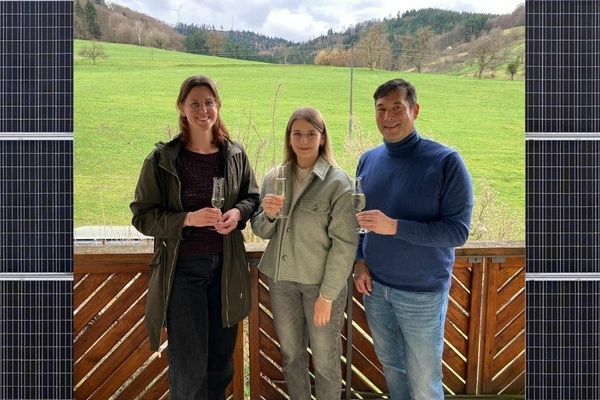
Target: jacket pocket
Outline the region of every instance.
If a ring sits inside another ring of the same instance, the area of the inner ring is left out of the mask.
[[[299,202],[298,206],[297,206],[300,211],[312,214],[328,214],[330,211],[330,205],[328,202],[324,202],[319,200],[313,200],[307,199]]]
[[[149,268],[161,266],[160,265],[163,259],[165,251],[165,244],[162,240],[156,247],[153,255],[149,263]]]

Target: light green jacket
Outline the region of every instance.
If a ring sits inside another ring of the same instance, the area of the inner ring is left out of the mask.
[[[341,290],[346,284],[354,261],[358,238],[358,234],[354,231],[357,226],[355,211],[351,202],[351,184],[348,175],[341,169],[330,165],[320,157],[316,162],[309,181],[298,197],[287,195],[282,212],[289,217],[270,222],[261,206],[251,220],[252,230],[258,236],[269,241],[259,264],[261,272],[278,281],[290,281],[305,284],[320,284],[320,293],[329,298],[336,298]],[[265,175],[261,192],[261,202],[266,193],[274,193],[274,177],[272,169]],[[286,193],[292,193],[294,164],[286,166]]]

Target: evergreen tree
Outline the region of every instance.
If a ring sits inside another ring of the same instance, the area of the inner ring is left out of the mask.
[[[186,51],[190,53],[199,54],[208,54],[207,39],[207,30],[203,29],[193,26],[188,29],[188,34],[185,39],[185,43]]]
[[[93,4],[88,0],[85,6],[85,19],[88,31],[94,38],[99,39],[102,35],[100,26],[97,21],[97,15],[96,10]]]
[[[87,39],[87,28],[84,8],[81,5],[80,1],[76,0],[74,7],[74,33],[76,39]]]

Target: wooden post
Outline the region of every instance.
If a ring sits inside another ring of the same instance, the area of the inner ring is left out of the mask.
[[[258,279],[259,272],[257,266],[255,265],[251,266],[252,297],[252,311],[249,317],[249,343],[253,343],[255,345],[250,346],[249,353],[250,375],[250,398],[253,400],[258,400],[261,398],[260,353],[259,342],[260,344],[259,331],[260,326],[259,323],[260,306],[259,295],[259,277]]]

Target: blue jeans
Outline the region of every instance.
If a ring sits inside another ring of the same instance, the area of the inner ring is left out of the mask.
[[[383,366],[391,400],[443,400],[442,373],[443,334],[448,300],[448,291],[438,292],[410,292],[398,290],[373,281],[371,296],[364,296],[363,300],[370,330],[371,330],[376,353]]]
[[[306,349],[310,343],[315,376],[315,395],[318,400],[341,399],[342,372],[341,365],[342,344],[340,332],[343,326],[347,292],[346,286],[333,302],[330,321],[327,325],[318,327],[313,324],[314,305],[319,293],[320,285],[309,285],[285,281],[274,282],[270,277],[268,281],[275,329],[278,337],[283,358],[283,372],[288,390],[288,394],[291,400],[308,400],[312,397],[309,376],[309,355]]]
[[[222,256],[219,254],[210,256],[178,261],[176,266],[167,315],[168,352],[169,362],[169,394],[171,400],[225,400],[225,391],[233,376],[233,364],[232,357],[237,337],[238,327],[223,328],[221,314],[221,286]]]

